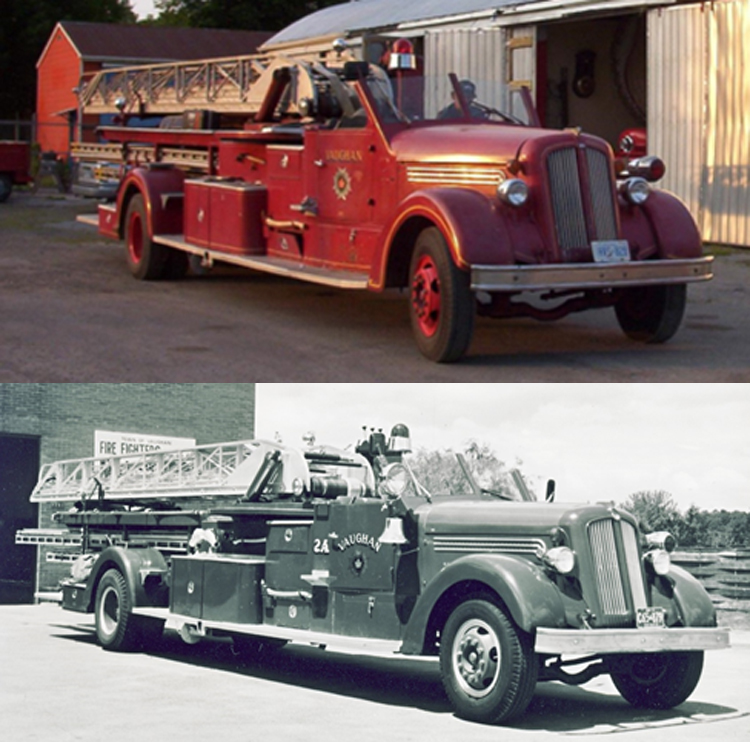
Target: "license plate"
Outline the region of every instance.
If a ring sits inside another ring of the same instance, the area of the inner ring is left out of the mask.
[[[629,248],[629,244],[627,240],[601,240],[599,241],[593,241],[591,245],[594,261],[598,263],[607,263],[626,262],[631,260]]]
[[[637,628],[661,628],[665,627],[665,609],[658,607],[647,607],[645,608],[638,608],[636,612],[636,624]]]

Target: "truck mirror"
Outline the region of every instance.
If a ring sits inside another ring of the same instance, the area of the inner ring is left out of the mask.
[[[367,77],[369,69],[369,65],[367,62],[357,61],[347,61],[344,66],[343,76],[346,81],[352,81]]]
[[[556,485],[555,480],[549,479],[547,482],[545,501],[549,502],[553,502],[555,497],[555,489]]]

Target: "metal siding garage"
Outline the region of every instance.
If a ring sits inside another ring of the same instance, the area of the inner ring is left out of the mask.
[[[713,243],[750,246],[750,47],[750,7],[747,2],[735,1],[708,5],[694,5],[650,11],[648,27],[649,90],[648,109],[649,149],[667,162],[667,173],[662,185],[683,199],[697,220],[704,240]]]

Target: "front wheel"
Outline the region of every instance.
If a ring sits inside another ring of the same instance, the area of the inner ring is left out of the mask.
[[[678,331],[684,315],[686,303],[686,284],[637,287],[625,289],[622,297],[615,305],[616,316],[622,330],[631,339],[647,343],[664,343]]]
[[[611,673],[612,680],[623,698],[636,707],[655,709],[669,709],[683,703],[691,694],[697,685],[701,675],[703,666],[703,651],[646,654],[622,658],[623,669]]]
[[[429,359],[438,362],[450,362],[458,360],[467,350],[473,334],[475,308],[468,275],[456,266],[443,236],[437,228],[432,227],[422,230],[417,239],[411,260],[410,273],[410,315],[412,328],[418,348]]]
[[[530,638],[518,629],[507,615],[496,605],[485,600],[470,600],[458,606],[449,617],[441,637],[440,648],[440,667],[445,690],[458,716],[473,721],[485,723],[496,723],[508,720],[523,713],[533,696],[538,673],[537,663]]]

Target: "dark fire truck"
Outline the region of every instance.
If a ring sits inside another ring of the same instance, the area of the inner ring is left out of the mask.
[[[658,344],[671,338],[682,323],[688,283],[711,278],[711,257],[703,257],[701,239],[693,220],[679,199],[650,185],[662,177],[665,165],[654,156],[616,162],[607,142],[576,130],[554,131],[540,128],[527,94],[527,126],[513,116],[468,100],[456,76],[450,76],[456,114],[446,119],[417,100],[406,101],[383,67],[350,59],[341,44],[324,60],[253,57],[106,70],[82,86],[81,109],[84,115],[115,114],[120,125],[100,128],[104,142],[78,145],[74,154],[93,171],[106,172],[115,197],[89,219],[106,236],[125,240],[128,266],[137,279],[178,278],[192,265],[206,267],[217,261],[340,288],[373,290],[402,289],[408,294],[412,329],[420,352],[436,362],[456,361],[468,350],[476,315],[551,320],[591,308],[612,307],[627,337]],[[390,55],[391,76],[414,64],[413,55],[402,50]],[[150,117],[162,117],[158,127],[144,127]]]
[[[233,642],[239,651],[299,642],[363,653],[385,651],[438,658],[445,689],[458,715],[477,722],[503,722],[523,713],[539,680],[579,684],[608,673],[625,699],[638,707],[669,708],[686,701],[700,679],[705,650],[729,646],[728,630],[718,628],[713,603],[697,580],[669,562],[674,540],[667,532],[644,535],[631,515],[609,503],[577,505],[555,503],[553,489],[538,503],[524,486],[518,495],[481,489],[465,460],[459,460],[469,484],[465,495],[430,493],[416,477],[405,453],[410,447],[408,429],[398,424],[389,437],[375,430],[350,451],[312,445],[301,450],[259,440],[136,455],[57,462],[43,467],[31,500],[69,505],[56,515],[60,529],[19,531],[16,541],[77,549],[79,554],[62,586],[62,604],[65,609],[94,614],[98,640],[105,649],[119,651],[141,647],[168,627],[191,643],[211,637]]]
[[[7,201],[11,194],[14,185],[22,185],[30,183],[32,179],[30,174],[31,162],[31,149],[28,142],[18,141],[0,141],[0,203]]]

